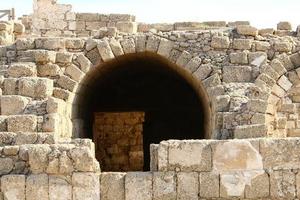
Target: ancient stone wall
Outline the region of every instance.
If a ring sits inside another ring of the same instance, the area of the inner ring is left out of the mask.
[[[96,154],[97,159],[100,163],[102,171],[116,171],[120,172],[125,171],[142,171],[144,166],[143,143],[143,132],[144,112],[126,112],[118,113],[112,112],[114,113],[95,113],[94,121],[93,134],[93,140],[95,144]]]
[[[25,28],[21,22],[17,21],[1,21],[0,24],[0,45],[9,45],[15,42],[16,38],[18,38],[25,32]]]

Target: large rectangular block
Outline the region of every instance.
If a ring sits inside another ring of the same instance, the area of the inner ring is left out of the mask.
[[[22,114],[26,106],[29,102],[29,99],[21,96],[11,95],[7,96],[1,96],[1,114],[4,115],[11,115]]]
[[[269,177],[267,173],[263,173],[259,175],[258,175],[253,178],[252,179],[250,184],[248,185],[246,185],[245,192],[245,197],[251,199],[265,198],[269,197],[270,193],[269,188],[270,186],[269,181]]]
[[[100,192],[99,175],[98,175],[95,173],[73,173],[72,179],[73,191],[73,200],[81,200],[85,199],[86,200],[99,200],[100,198]]]
[[[9,132],[36,132],[37,130],[37,117],[33,115],[12,115],[14,116],[9,116],[7,119],[7,128]]]
[[[215,173],[211,172],[201,172],[199,176],[200,192],[200,197],[205,198],[215,198],[219,197],[219,175]]]
[[[251,82],[252,78],[252,68],[249,66],[224,66],[223,69],[223,81],[227,83],[236,82]]]
[[[47,200],[49,199],[48,190],[49,190],[48,183],[48,175],[44,174],[39,174],[41,175],[29,175],[26,180],[26,200]]]
[[[125,177],[126,173],[113,173],[106,172],[108,173],[101,173],[100,184],[100,188],[101,200],[125,200]]]
[[[175,172],[154,172],[153,175],[153,200],[176,200],[176,179]]]
[[[72,200],[72,189],[71,180],[69,180],[69,178],[65,176],[58,176],[50,175],[49,178],[49,199],[52,200]]]
[[[177,174],[177,200],[198,200],[199,190],[199,177],[198,173],[194,172],[181,172]]]
[[[18,85],[19,87],[19,94],[24,96],[36,98],[45,98],[52,95],[53,91],[53,80],[46,78],[21,78]]]
[[[152,200],[152,173],[146,172],[128,172],[125,178],[125,199],[128,200],[142,200],[140,199],[147,200]]]
[[[295,199],[297,194],[296,193],[296,177],[294,172],[287,170],[283,170],[281,171],[276,171],[270,172],[270,194],[273,199]]]
[[[4,199],[11,200],[25,200],[25,176],[23,175],[7,175],[1,177],[1,190],[3,194]]]
[[[181,171],[210,171],[212,166],[211,161],[211,149],[208,142],[206,141],[180,141],[172,140],[174,141],[169,141],[169,164],[168,169],[171,170],[179,169]]]

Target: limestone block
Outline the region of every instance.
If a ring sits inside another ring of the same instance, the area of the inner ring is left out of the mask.
[[[177,141],[175,140],[169,143],[169,170],[173,170],[178,169],[181,171],[210,171],[212,166],[211,159],[211,151],[210,147],[208,143],[204,141]]]
[[[293,63],[295,68],[298,68],[300,65],[300,54],[298,53],[294,53],[296,54],[292,54],[290,57],[291,62]]]
[[[8,174],[13,170],[14,164],[13,160],[10,158],[0,158],[0,175],[4,175]]]
[[[152,173],[148,172],[128,172],[125,178],[125,199],[136,200],[141,200],[139,199],[148,200],[152,200]]]
[[[26,132],[36,132],[37,122],[37,117],[33,115],[15,115],[7,118],[7,128],[9,132],[17,132],[21,131]]]
[[[296,183],[296,179],[295,174],[291,171],[284,170],[282,171],[274,171],[270,173],[270,194],[272,198],[279,199],[295,199],[296,195],[296,186],[295,188]]]
[[[220,95],[222,96],[217,96],[214,101],[215,110],[218,112],[224,112],[229,110],[230,100],[230,96],[228,95]]]
[[[21,96],[11,95],[7,96],[1,96],[1,114],[4,115],[11,115],[22,114],[26,106],[29,102],[29,99]]]
[[[275,41],[274,46],[274,50],[280,52],[289,52],[291,51],[293,46],[292,45],[290,42],[286,41]]]
[[[277,80],[278,85],[284,89],[286,91],[287,91],[291,88],[293,84],[289,81],[287,77],[283,75],[283,77],[282,75],[278,81]]]
[[[125,54],[134,53],[136,52],[135,47],[135,43],[133,39],[123,39],[122,41],[121,39],[121,44],[123,48],[123,50]]]
[[[4,95],[13,95],[17,93],[16,88],[17,83],[17,79],[15,78],[6,78],[8,79],[4,79],[3,84],[4,90],[2,91],[1,89],[1,93]]]
[[[66,68],[65,73],[65,74],[69,76],[74,80],[78,82],[80,82],[83,78],[85,74],[75,65],[73,64],[71,64]]]
[[[250,64],[255,66],[259,67],[264,64],[266,63],[267,59],[267,54],[264,52],[250,52],[248,55],[248,59]]]
[[[269,186],[270,188],[269,178],[268,174],[264,173],[262,174],[257,176],[252,179],[250,184],[248,185],[246,185],[245,192],[245,197],[251,199],[265,198],[269,197]]]
[[[200,67],[202,60],[200,57],[195,57],[193,58],[187,63],[185,67],[191,72],[193,73]]]
[[[85,21],[95,21],[99,20],[99,14],[95,13],[76,13],[76,20]]]
[[[136,38],[136,51],[139,52],[144,52],[146,48],[146,36],[144,35],[137,35]]]
[[[70,150],[70,155],[74,162],[74,168],[78,171],[88,172],[92,172],[95,171],[95,160],[93,154],[89,148],[83,147],[85,148],[74,148]]]
[[[246,50],[247,50],[251,49],[253,41],[254,40],[248,39],[234,39],[233,42],[233,49]]]
[[[65,110],[65,102],[63,100],[52,97],[49,97],[47,101],[47,108],[46,106],[47,113],[59,113],[63,114]]]
[[[36,67],[34,63],[12,63],[10,67],[8,69],[8,75],[11,77],[17,78],[21,77],[32,76],[36,76],[37,72]]]
[[[256,50],[259,51],[266,51],[270,49],[271,47],[270,43],[268,42],[260,41],[256,41],[255,44]]]
[[[53,80],[52,80],[45,78],[21,78],[19,81],[19,94],[25,96],[36,98],[45,98],[52,95],[53,91]]]
[[[176,198],[176,181],[175,172],[154,172],[153,175],[153,199],[156,200],[175,200]]]
[[[72,92],[73,91],[77,88],[77,82],[68,77],[64,75],[60,76],[60,77],[57,82],[57,84],[63,88],[64,89],[68,90]]]
[[[89,200],[99,200],[100,198],[100,190],[99,175],[98,175],[94,173],[73,173],[72,179],[73,193],[73,200],[82,200],[84,199]]]
[[[147,40],[146,47],[146,51],[155,52],[157,52],[160,44],[160,40],[161,40],[159,37],[155,36],[149,36]]]
[[[14,33],[18,35],[20,35],[24,33],[25,31],[25,26],[20,22],[15,21],[14,24]]]
[[[256,125],[248,125],[236,126],[236,128],[234,130],[234,138],[241,139],[249,138],[266,137],[267,133],[267,129],[266,125],[254,124]]]
[[[127,14],[111,14],[109,15],[109,21],[117,22],[118,21],[135,21],[135,16]],[[106,15],[105,18],[107,21],[108,19],[106,19],[107,17]]]
[[[230,62],[233,64],[248,64],[248,56],[247,52],[238,52],[236,53],[232,53],[229,55],[230,59]]]
[[[28,159],[30,167],[32,174],[39,174],[45,172],[45,171],[48,166],[48,155],[51,151],[49,145],[33,145],[28,147]]]
[[[107,26],[107,23],[105,22],[96,21],[92,22],[86,22],[86,25],[85,30],[89,30],[90,31],[95,30],[99,30],[99,29]]]
[[[74,49],[72,50],[79,49],[83,49],[85,44],[85,41],[83,39],[79,38],[69,38],[65,39],[65,47],[68,49]]]
[[[126,173],[118,173],[109,172],[105,173],[101,173],[100,183],[101,181],[100,188],[101,200],[109,200],[113,199],[118,200],[125,200],[125,177]]]
[[[237,26],[237,33],[241,35],[253,36],[257,36],[258,34],[258,30],[256,28],[249,25],[241,25]]]
[[[38,50],[34,52],[35,60],[37,63],[41,64],[45,64],[50,62],[51,63],[55,63],[56,59],[56,52],[52,51],[42,50]]]
[[[172,49],[174,45],[174,42],[167,39],[162,38],[159,45],[157,53],[160,55],[165,57],[168,58]]]
[[[283,65],[288,71],[294,69],[294,66],[289,57],[287,54],[283,53],[284,54],[281,54],[276,57]]]
[[[116,22],[116,26],[117,28],[120,32],[129,33],[137,33],[137,29],[138,25],[137,27],[138,24],[135,22],[117,21],[119,22]]]
[[[108,42],[109,41],[103,40],[101,42],[100,40],[97,46],[98,49],[101,57],[104,62],[108,61],[114,58],[114,55],[110,46]]]
[[[7,175],[1,177],[1,191],[5,200],[24,200],[25,198],[25,176],[23,175]]]
[[[270,139],[266,140],[261,140],[260,143],[260,149],[264,164],[264,168],[269,169],[277,170],[282,169],[299,169],[300,160],[299,160],[298,156],[297,156],[300,151],[300,149],[298,145],[299,140],[297,139],[287,139],[289,140],[281,139]],[[292,154],[289,152],[293,152]]]
[[[57,114],[46,114],[48,115],[44,115],[44,119],[42,127],[43,132],[55,132],[59,131],[61,124],[61,120],[59,115]]]
[[[201,172],[199,177],[200,191],[200,197],[203,198],[215,198],[219,197],[219,175],[211,172]]]
[[[285,21],[283,22],[279,22],[277,25],[277,30],[292,30],[292,26],[290,22]]]
[[[280,76],[286,73],[287,71],[286,69],[281,62],[277,59],[273,59],[271,62],[271,65],[272,67]]]
[[[249,99],[247,106],[250,111],[261,113],[266,113],[268,106],[268,102],[264,100],[258,99],[251,99],[250,101]]]
[[[44,174],[41,174],[37,175],[29,175],[26,180],[26,199],[31,200],[47,200],[49,199],[48,190],[49,190],[48,185],[48,175]]]
[[[65,47],[65,42],[64,38],[38,38],[35,40],[36,48],[39,49],[53,50],[64,49]]]
[[[183,51],[179,57],[176,62],[177,65],[181,67],[185,67],[187,64],[192,58],[193,57],[192,54],[188,53],[190,52],[184,51]]]
[[[267,28],[263,29],[260,29],[259,31],[259,35],[264,36],[273,35],[275,31],[273,28]]]
[[[207,78],[202,82],[205,88],[218,86],[219,85],[221,84],[220,76],[216,73],[217,74],[212,75]]]
[[[252,68],[249,66],[224,66],[223,69],[223,81],[227,83],[236,82],[251,82],[252,78]]]
[[[68,64],[72,62],[73,53],[72,55],[72,53],[64,52],[57,52],[56,57],[56,63]]]
[[[58,65],[49,63],[43,65],[39,65],[37,71],[38,71],[38,75],[42,77],[53,77],[61,75],[63,73],[61,69]]]
[[[84,71],[82,72],[87,73],[92,66],[92,64],[90,60],[86,57],[84,55],[80,54],[79,56],[78,54],[76,61],[79,63],[81,71]]]
[[[168,169],[168,147],[169,143],[167,141],[164,141],[160,142],[160,143],[158,147],[157,153],[158,171],[167,171]]]
[[[13,23],[10,21],[2,21],[0,24],[0,31],[4,31],[11,32],[13,31]]]
[[[259,75],[256,80],[255,83],[257,85],[260,87],[261,87],[260,83],[263,82],[265,85],[263,87],[265,86],[269,88],[272,88],[276,83],[276,81],[266,74],[264,73],[263,73]]]
[[[203,64],[199,66],[199,67],[193,74],[197,79],[202,80],[206,79],[210,74],[212,71],[213,66],[210,64]]]
[[[68,178],[64,176],[60,176],[50,175],[49,178],[49,194],[50,200],[72,200],[72,185],[69,183],[71,182]]]
[[[116,56],[120,56],[124,54],[124,52],[120,43],[120,42],[113,38],[109,41],[109,44],[114,55]]]
[[[212,38],[211,47],[217,49],[225,49],[229,48],[230,44],[230,42],[229,37],[225,36],[213,36]]]
[[[238,198],[239,199],[244,199],[244,192],[246,183],[245,176],[243,173],[244,172],[225,172],[227,173],[222,173],[220,176],[220,196],[221,198],[230,199]]]
[[[198,173],[194,172],[179,172],[177,175],[177,200],[187,200],[185,199],[194,200],[198,200],[199,190],[199,177]]]
[[[19,150],[19,146],[5,146],[3,149],[3,154],[9,156],[14,156],[18,154]]]
[[[158,171],[158,149],[159,145],[157,144],[150,144],[150,171]]]

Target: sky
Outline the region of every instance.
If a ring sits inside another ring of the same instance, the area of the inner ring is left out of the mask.
[[[292,23],[294,30],[300,23],[300,0],[58,0],[59,3],[72,4],[74,12],[93,12],[106,14],[115,13],[131,14],[136,15],[138,22],[155,23],[167,23],[187,21],[238,21],[243,20],[250,21],[253,26],[260,28],[276,28],[276,24],[280,21],[289,21]],[[0,0],[0,10],[14,7],[18,16],[24,14],[28,14],[32,12],[32,0]]]

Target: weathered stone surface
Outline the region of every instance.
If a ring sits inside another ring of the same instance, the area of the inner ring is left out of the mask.
[[[73,159],[74,163],[74,167],[79,171],[94,171],[95,169],[95,161],[92,153],[89,148],[85,147],[87,148],[73,148],[70,152],[71,158]]]
[[[264,173],[262,174],[257,176],[252,179],[250,184],[248,185],[246,185],[245,192],[245,197],[250,199],[265,198],[269,197],[269,186],[270,188],[269,178],[268,174]]]
[[[277,30],[292,30],[292,26],[290,22],[289,22],[283,21],[285,22],[279,22],[277,25]]]
[[[274,49],[275,51],[284,52],[290,52],[292,49],[292,44],[290,42],[286,41],[276,41],[274,44]]]
[[[230,62],[233,64],[248,64],[248,56],[247,52],[238,52],[236,53],[232,53],[228,56],[230,56]]]
[[[194,200],[198,200],[199,190],[199,177],[198,173],[192,172],[179,172],[177,175],[177,199],[180,200],[187,200],[185,199]]]
[[[1,114],[4,115],[13,115],[22,114],[26,106],[29,102],[29,99],[21,96],[13,95],[9,95],[7,96],[1,96]]]
[[[40,64],[53,63],[55,63],[56,59],[56,52],[52,51],[43,50],[39,50],[34,53],[35,57],[35,61]]]
[[[71,182],[68,178],[64,176],[60,176],[50,175],[49,178],[49,196],[51,200],[72,200],[72,187]]]
[[[80,65],[80,69],[85,73],[87,73],[89,71],[92,66],[92,64],[90,60],[82,54],[81,54],[79,55],[78,55],[76,60],[79,64]]]
[[[14,166],[13,160],[10,158],[0,158],[0,175],[2,175],[9,174],[12,170]]]
[[[212,37],[211,47],[218,49],[225,49],[229,48],[230,44],[230,41],[228,37],[226,36],[216,36]]]
[[[193,73],[200,67],[202,60],[202,59],[198,57],[195,57],[193,58],[187,63],[185,67],[191,72]]]
[[[98,175],[94,173],[73,173],[72,179],[73,193],[73,200],[79,200],[86,199],[95,200],[100,199],[100,192],[99,175]]]
[[[210,64],[203,64],[199,66],[199,67],[193,74],[197,79],[202,80],[206,79],[210,74],[212,71],[213,66]],[[187,66],[188,68],[188,65]]]
[[[45,172],[46,169],[48,165],[48,154],[49,154],[51,150],[49,146],[47,145],[33,145],[28,148],[28,158],[30,167],[33,174],[37,174]]]
[[[100,181],[101,181],[100,188],[101,199],[104,200],[109,200],[113,199],[120,200],[125,199],[125,175],[127,174],[123,173],[118,173],[109,172],[105,173],[101,173],[101,176]]]
[[[251,49],[253,41],[254,40],[248,39],[234,39],[233,42],[233,48],[235,49],[244,50]]]
[[[11,199],[16,200],[24,200],[25,198],[25,176],[23,175],[7,175],[1,177],[1,191],[5,200]]]
[[[120,42],[123,48],[123,50],[125,54],[134,53],[136,52],[135,45],[135,41],[132,39],[123,39],[125,40],[121,40]]]
[[[74,80],[78,82],[80,82],[83,78],[85,74],[76,66],[76,65],[72,64],[68,66],[65,71],[65,74],[68,75]]]
[[[37,71],[38,71],[38,75],[42,77],[52,77],[60,75],[63,73],[61,69],[58,65],[49,63],[44,65],[39,65]]]
[[[251,82],[252,78],[252,68],[249,66],[224,66],[223,71],[223,81],[227,83],[234,82]]]
[[[15,78],[23,77],[28,76],[36,76],[37,72],[36,67],[34,63],[12,63],[8,70],[8,75]]]
[[[7,128],[9,132],[20,132],[18,131],[25,132],[36,132],[37,124],[37,117],[33,115],[15,115],[7,118]]]
[[[122,47],[120,43],[120,42],[113,38],[109,41],[109,44],[114,55],[116,56],[120,56],[124,54],[123,48]]]
[[[181,67],[185,67],[190,60],[192,59],[192,55],[186,51],[183,51],[181,55],[179,57],[176,62],[177,65]]]
[[[160,55],[165,57],[168,58],[172,49],[174,45],[174,42],[166,39],[162,38],[159,45],[157,53]]]
[[[272,198],[279,199],[285,198],[286,199],[294,199],[296,196],[296,186],[295,188],[296,179],[295,174],[291,171],[284,170],[282,171],[274,171],[270,173],[270,194]]]
[[[239,139],[259,137],[265,137],[267,134],[267,127],[264,125],[245,125],[241,126],[237,126],[234,131],[234,137]]]
[[[155,52],[157,52],[159,47],[160,42],[160,38],[155,36],[149,36],[147,40],[146,47],[146,51]]]
[[[125,178],[125,199],[136,200],[144,199],[145,200],[152,200],[152,174],[148,172],[139,173],[133,172],[128,172]]]
[[[278,83],[278,85],[282,87],[285,91],[287,91],[292,87],[292,83],[289,81],[287,77],[283,75],[284,76],[281,76],[277,83]]]
[[[211,169],[211,151],[210,147],[207,142],[199,141],[175,141],[175,140],[169,142],[169,170],[172,170],[179,169],[182,171],[210,171]]]
[[[175,173],[173,172],[154,172],[153,175],[153,199],[156,200],[175,200],[176,198],[176,180]]]
[[[73,53],[72,55],[72,53],[64,52],[57,52],[56,57],[56,63],[67,64],[72,62]]]
[[[26,199],[31,200],[39,200],[37,199],[43,200],[47,200],[49,199],[48,190],[49,192],[48,181],[48,175],[44,174],[39,174],[41,175],[29,175],[26,179]]]
[[[68,77],[63,75],[62,77],[61,75],[57,82],[59,86],[60,86],[64,89],[71,91],[73,91],[77,88],[77,84],[76,81],[75,81]]]
[[[53,91],[53,80],[52,80],[45,78],[21,78],[19,81],[19,94],[24,96],[36,98],[45,98],[52,95]]]
[[[258,35],[258,30],[256,28],[249,25],[239,25],[238,27],[237,25],[237,30],[238,34],[245,35],[254,36]]]
[[[200,197],[203,198],[215,198],[219,197],[219,175],[211,172],[203,172],[199,174],[200,193]]]
[[[101,57],[104,62],[108,61],[114,58],[114,55],[110,46],[108,42],[109,41],[103,40],[101,42],[100,40],[97,46],[98,49]]]

